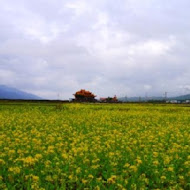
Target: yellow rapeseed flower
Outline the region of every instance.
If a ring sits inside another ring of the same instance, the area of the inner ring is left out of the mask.
[[[174,170],[174,168],[173,167],[169,167],[167,170],[171,172],[175,171]]]
[[[85,184],[88,182],[86,179],[82,179],[82,183]]]
[[[12,167],[8,169],[10,170],[9,171],[13,173],[14,174],[19,174],[21,170],[20,169],[19,167]]]
[[[134,172],[137,172],[138,169],[137,166],[133,165],[129,167],[130,170]]]
[[[161,178],[159,178],[163,181],[166,180],[166,176],[161,176]]]
[[[114,175],[111,176],[111,177],[107,179],[107,182],[111,184],[115,183],[116,182],[116,178],[118,178]]]

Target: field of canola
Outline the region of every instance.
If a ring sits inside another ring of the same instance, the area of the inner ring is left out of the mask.
[[[0,105],[0,189],[33,189],[37,190],[56,189],[88,189],[92,190],[117,189],[141,190],[146,189],[190,189],[190,107],[179,105],[123,104],[76,104],[50,105],[37,104],[9,105]]]

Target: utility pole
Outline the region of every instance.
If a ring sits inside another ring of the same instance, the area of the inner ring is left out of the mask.
[[[148,95],[146,91],[145,96],[145,101],[148,101]]]
[[[165,92],[164,94],[165,102],[167,100],[167,96],[168,92]]]
[[[128,101],[127,94],[125,97],[125,102],[127,102]]]

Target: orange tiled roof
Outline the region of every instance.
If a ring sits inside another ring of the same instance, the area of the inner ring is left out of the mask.
[[[74,95],[74,96],[79,95],[89,97],[96,97],[94,94],[89,91],[87,91],[83,89],[81,89],[81,90],[76,92]]]
[[[117,100],[116,94],[113,98],[114,101],[118,101]]]

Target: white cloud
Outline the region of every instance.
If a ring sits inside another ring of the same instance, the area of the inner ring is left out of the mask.
[[[147,84],[145,85],[144,86],[145,91],[146,90],[150,90],[152,87],[152,86]]]
[[[163,41],[151,40],[147,40],[149,41],[142,42],[131,46],[129,52],[129,54],[134,55],[138,54],[142,55],[146,55],[146,54],[155,56],[159,56],[162,55],[167,54],[168,51],[172,48],[172,44],[169,42],[170,43]]]
[[[72,2],[67,2],[65,5],[66,8],[73,9],[77,17],[81,15],[82,14],[83,14],[87,11],[89,11],[89,8],[86,2],[84,1],[76,1]]]

